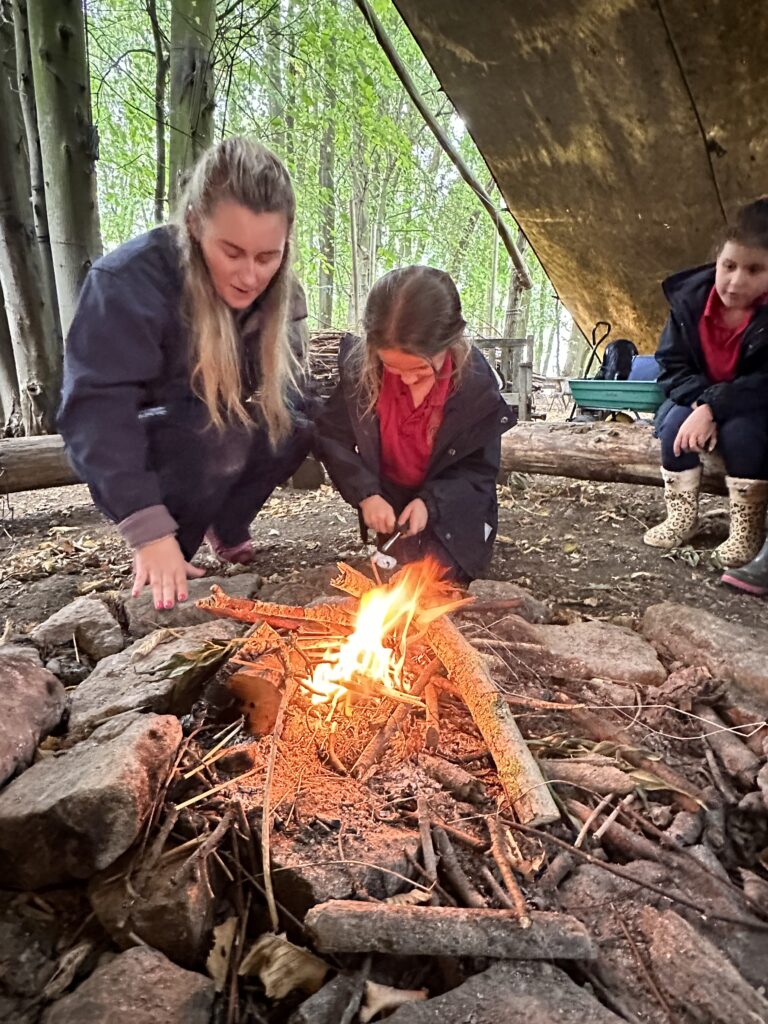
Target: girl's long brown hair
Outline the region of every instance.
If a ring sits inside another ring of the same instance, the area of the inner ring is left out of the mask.
[[[291,232],[295,215],[295,198],[288,172],[278,158],[258,142],[244,137],[231,137],[220,142],[205,153],[196,164],[181,195],[176,218],[184,279],[183,312],[192,340],[192,388],[206,403],[212,424],[221,429],[228,423],[253,424],[244,403],[241,343],[232,311],[216,292],[194,231],[223,199],[233,201],[256,213],[283,213],[287,219],[288,233],[283,261],[259,302],[262,315],[259,346],[260,389],[256,400],[273,445],[288,434],[291,424],[288,390],[294,382],[295,361],[288,341],[287,322],[291,285]]]

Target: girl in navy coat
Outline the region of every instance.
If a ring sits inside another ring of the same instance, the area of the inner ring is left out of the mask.
[[[443,564],[454,581],[465,584],[482,574],[489,563],[496,533],[498,512],[496,482],[500,467],[500,435],[513,425],[514,414],[500,396],[498,379],[480,352],[467,340],[458,292],[449,274],[429,267],[412,266],[390,272],[375,284],[365,305],[363,338],[344,336],[339,353],[340,382],[317,421],[317,447],[332,479],[344,499],[358,511],[365,532],[373,529],[380,544],[397,532],[403,534],[389,552],[401,563],[431,555]]]
[[[701,476],[700,453],[717,449],[725,461],[730,508],[730,537],[713,552],[713,560],[722,567],[742,567],[759,553],[765,534],[765,515],[768,504],[768,237],[768,198],[762,198],[741,209],[726,232],[715,263],[677,274],[663,283],[671,309],[656,357],[662,369],[658,380],[669,398],[657,415],[657,433],[660,437],[667,518],[644,535],[645,544],[668,549],[679,546],[695,534],[698,523],[698,501]]]
[[[310,425],[301,417],[295,351],[301,349],[303,320],[306,316],[303,294],[290,269],[295,199],[288,173],[276,157],[255,141],[230,137],[202,156],[181,196],[178,224],[156,229],[117,248],[94,265],[85,282],[67,340],[59,426],[74,468],[89,486],[96,504],[115,522],[135,554],[134,596],[145,585],[151,586],[156,607],[169,608],[187,596],[187,578],[203,574],[189,563],[205,535],[223,560],[245,563],[253,558],[248,526],[274,488],[294,472],[310,447]]]

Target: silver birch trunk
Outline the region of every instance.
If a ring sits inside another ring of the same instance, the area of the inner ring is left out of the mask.
[[[0,66],[0,167],[0,281],[19,391],[20,409],[24,432],[28,434],[45,433],[52,429],[58,394],[56,375],[50,360],[50,335],[54,328],[50,307],[45,301],[31,205],[25,133],[15,83],[15,67],[7,65],[8,50],[4,46]],[[7,34],[0,31],[0,46],[7,42]]]
[[[172,210],[187,173],[213,141],[215,99],[212,66],[212,49],[214,41],[216,21],[216,0],[172,0],[171,23],[170,72],[171,77],[169,118],[170,136],[169,154],[170,158],[169,199]]]
[[[0,437],[8,437],[20,432],[20,412],[19,393],[13,349],[7,317],[0,297]]]
[[[32,210],[46,301],[50,305],[54,328],[50,338],[52,365],[57,366],[60,376],[63,349],[61,328],[50,238],[44,176],[34,86],[27,13],[27,0],[13,0],[13,18],[16,52],[18,91],[26,135]]]
[[[30,45],[52,256],[61,327],[65,336],[73,317],[80,288],[89,268],[102,253],[96,185],[97,134],[91,119],[89,76],[86,57],[85,28],[81,0],[28,0],[27,9]]]

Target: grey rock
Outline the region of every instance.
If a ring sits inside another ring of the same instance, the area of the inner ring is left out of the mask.
[[[59,723],[66,704],[65,690],[57,678],[45,669],[23,650],[13,645],[0,648],[0,765],[0,784],[19,768],[24,768],[32,762],[37,743]]]
[[[632,630],[602,622],[589,620],[564,626],[544,625],[530,627],[532,638],[543,646],[552,664],[551,669],[554,674],[581,679],[597,677],[641,685],[662,685],[668,675],[653,646]]]
[[[161,714],[170,713],[181,714],[189,709],[203,684],[214,671],[210,667],[198,668],[192,661],[188,671],[182,675],[171,676],[165,666],[178,656],[191,654],[205,647],[208,640],[229,640],[240,631],[240,625],[230,620],[211,620],[206,623],[177,630],[163,629],[135,642],[128,648],[102,661],[73,694],[69,724],[70,732],[79,737],[86,735],[98,725],[114,716],[130,710],[150,710]]]
[[[650,606],[646,611],[642,623],[642,633],[661,653],[688,665],[706,667],[714,677],[730,685],[731,695],[747,712],[763,715],[768,711],[768,629],[730,622],[706,610],[672,602]]]
[[[135,945],[133,934],[183,967],[192,968],[203,965],[210,947],[210,939],[213,925],[214,895],[208,880],[205,861],[191,870],[182,868],[183,859],[190,854],[188,850],[179,858],[168,858],[161,861],[145,881],[139,872],[133,875],[131,891],[127,890],[125,877],[115,878],[120,865],[114,865],[92,880],[88,891],[92,906],[101,924],[120,948],[127,949]]]
[[[259,589],[263,580],[257,573],[247,572],[225,577],[221,575],[188,580],[188,600],[168,610],[155,609],[151,591],[145,589],[137,598],[132,598],[130,590],[121,592],[120,597],[124,604],[130,636],[142,637],[159,628],[178,628],[212,622],[211,614],[195,606],[197,601],[209,597],[211,586],[218,585],[230,596],[240,598],[251,598]]]
[[[766,808],[768,809],[768,762],[761,767],[756,780]]]
[[[177,718],[134,714],[108,722],[85,741],[62,753],[41,760],[0,792],[0,877],[6,887],[33,889],[74,879],[85,879],[112,863],[133,844],[151,807],[181,739],[181,727]]]
[[[473,582],[470,587],[470,593],[479,602],[493,602],[511,600],[517,600],[521,602],[515,613],[529,622],[544,624],[553,622],[553,615],[551,609],[544,603],[535,598],[527,589],[514,583],[503,581],[481,579]],[[491,618],[498,619],[502,613],[496,611]],[[471,605],[466,616],[471,618]]]
[[[676,814],[671,824],[667,830],[667,834],[675,841],[683,845],[688,846],[698,842],[701,836],[704,825],[704,815],[700,810],[696,812],[681,811]]]
[[[37,666],[42,666],[42,660],[39,652],[36,647],[31,644],[21,643],[9,643],[0,645],[0,656],[12,656],[16,658],[22,658]]]
[[[74,637],[79,649],[95,660],[114,654],[123,649],[125,642],[120,626],[104,602],[92,597],[80,597],[55,613],[31,631],[30,638],[40,646],[54,646],[70,645]]]
[[[412,1002],[400,1007],[386,1019],[391,1024],[471,1024],[504,1024],[508,1021],[524,1021],[528,1024],[608,1024],[620,1024],[620,1018],[603,1006],[588,992],[574,983],[564,972],[550,965],[520,962],[494,965],[485,971],[470,978],[461,985],[442,995],[423,1002]]]
[[[47,1009],[42,1018],[43,1024],[155,1024],[209,1024],[215,986],[211,979],[177,966],[156,950],[146,947],[139,947],[124,952],[99,968],[73,992]]]
[[[342,1019],[344,1011],[348,1006],[356,986],[356,981],[354,977],[340,974],[327,983],[317,992],[304,1001],[291,1015],[287,1024],[337,1024]]]
[[[339,574],[336,562],[308,568],[297,574],[295,579],[277,579],[273,577],[266,581],[259,594],[260,600],[289,605],[301,606],[309,604],[325,597],[339,596],[340,592],[331,586],[331,580]]]

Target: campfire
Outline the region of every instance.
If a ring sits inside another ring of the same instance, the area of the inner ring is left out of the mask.
[[[295,607],[231,598],[218,588],[200,606],[215,615],[256,624],[231,662],[239,668],[233,689],[256,707],[265,687],[280,688],[286,700],[297,691],[307,697],[312,708],[327,708],[321,723],[331,731],[328,756],[336,768],[364,779],[403,724],[410,709],[426,714],[431,748],[436,747],[439,730],[437,689],[451,689],[464,700],[495,761],[500,781],[521,822],[540,824],[558,819],[557,810],[534,760],[520,734],[508,706],[475,651],[445,616],[473,601],[444,581],[440,565],[428,559],[406,567],[387,584],[377,583],[344,563],[332,585],[349,596],[347,600]],[[341,764],[333,742],[339,715],[351,717],[355,704],[363,705],[369,720],[374,709],[384,701],[392,701],[397,707],[379,730],[375,731],[350,765]]]

